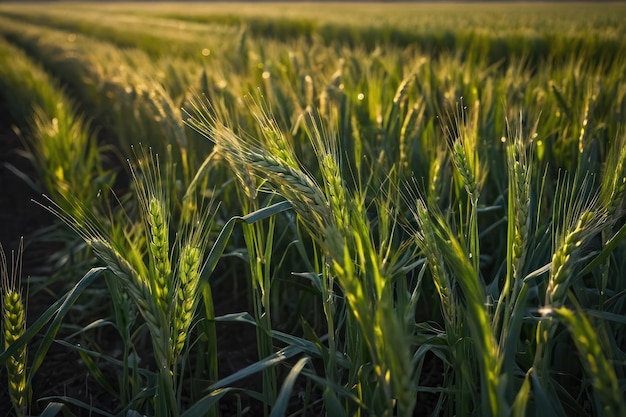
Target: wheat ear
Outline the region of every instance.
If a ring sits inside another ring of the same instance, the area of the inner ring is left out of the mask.
[[[602,185],[602,190],[609,216],[618,217],[622,212],[624,201],[626,197],[626,135],[621,140],[617,140],[613,145],[610,154],[605,173],[605,180]]]
[[[563,307],[554,310],[555,314],[565,323],[580,354],[581,360],[588,374],[599,399],[599,404],[602,408],[602,413],[607,416],[624,416],[626,412],[626,404],[614,368],[606,355],[606,351],[600,342],[599,334],[594,329],[593,325],[582,310],[574,311]]]
[[[511,145],[507,148],[507,159],[509,171],[512,177],[509,182],[511,188],[509,191],[513,197],[511,202],[514,206],[514,232],[512,254],[512,263],[513,277],[518,280],[522,275],[521,267],[522,269],[526,256],[526,249],[530,227],[530,219],[529,215],[531,171],[526,159],[526,154],[523,148],[523,144],[519,138],[515,143]]]
[[[160,308],[166,313],[170,304],[170,292],[171,264],[169,258],[169,235],[168,226],[163,206],[158,199],[153,197],[149,199],[148,208],[148,221],[150,228],[150,251],[154,264],[154,279],[151,286],[155,300]]]
[[[464,147],[461,142],[457,142],[453,145],[452,152],[452,159],[462,179],[468,194],[473,200],[478,200],[478,187],[475,175]]]
[[[12,257],[12,271],[9,275],[3,248],[0,244],[2,287],[2,310],[4,342],[5,349],[12,345],[24,334],[26,326],[26,310],[22,299],[21,286],[19,281],[22,244],[21,244],[16,258]],[[28,391],[26,379],[26,361],[27,349],[25,345],[7,360],[6,365],[8,380],[8,387],[10,399],[17,416],[21,417],[26,415]]]
[[[582,248],[589,238],[593,236],[604,220],[604,214],[595,211],[585,210],[580,216],[574,228],[566,234],[563,240],[554,253],[552,258],[550,278],[546,294],[547,304],[553,307],[560,307],[563,303],[570,279],[572,267],[579,257]]]
[[[178,287],[176,291],[175,311],[174,315],[173,326],[171,333],[173,348],[175,357],[181,353],[192,321],[197,299],[197,290],[200,276],[201,256],[199,248],[189,245],[185,245],[182,250],[179,259],[178,274]]]
[[[434,284],[439,295],[444,316],[449,323],[453,323],[455,319],[455,302],[453,295],[451,282],[447,274],[444,257],[439,248],[435,237],[437,232],[424,201],[420,199],[417,200],[415,209],[413,213],[420,229],[415,235],[419,246],[427,260]]]
[[[275,145],[281,145],[280,151],[270,147],[274,151],[269,151],[266,143],[238,135],[230,128],[212,116],[212,111],[205,103],[193,103],[195,114],[190,116],[186,121],[188,125],[215,143],[215,152],[225,159],[245,188],[249,188],[248,179],[252,173],[265,182],[269,182],[279,194],[292,203],[296,212],[300,215],[311,230],[323,230],[332,218],[329,211],[329,205],[321,189],[310,176],[305,173],[298,163],[297,159],[280,132],[272,132],[272,129],[278,129],[274,124],[267,122],[261,123],[266,141],[268,137],[276,137],[280,138]],[[263,115],[254,117],[262,121]]]
[[[314,181],[297,166],[290,162],[275,156],[261,147],[243,143],[233,132],[225,129],[221,129],[215,133],[219,133],[219,137],[216,141],[218,145],[218,152],[224,156],[233,170],[241,178],[250,172],[274,185],[276,191],[293,204],[294,208],[312,230],[323,230],[331,218],[328,208],[329,206],[321,190]]]

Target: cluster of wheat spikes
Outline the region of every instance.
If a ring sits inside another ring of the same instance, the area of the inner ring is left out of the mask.
[[[8,348],[24,334],[26,327],[26,309],[23,299],[21,280],[21,268],[23,244],[21,240],[17,255],[12,251],[10,272],[7,264],[7,260],[2,245],[0,245],[0,284],[2,299],[2,333],[4,341],[4,349]],[[6,366],[10,399],[17,417],[22,417],[28,415],[28,392],[26,364],[27,347],[24,345],[7,359]]]
[[[130,163],[138,204],[139,222],[131,221],[119,231],[120,224],[106,223],[88,213],[85,208],[76,203],[85,216],[81,218],[75,218],[55,205],[46,207],[76,231],[115,276],[119,287],[128,295],[143,318],[150,334],[154,351],[158,378],[154,402],[156,415],[177,415],[180,407],[180,397],[177,377],[195,313],[200,299],[200,279],[204,266],[204,257],[206,253],[213,221],[211,211],[180,214],[181,223],[174,226],[171,219],[173,208],[168,195],[163,189],[168,182],[168,172],[162,172],[158,156],[141,148],[134,163]],[[170,239],[170,230],[176,230],[176,238]]]

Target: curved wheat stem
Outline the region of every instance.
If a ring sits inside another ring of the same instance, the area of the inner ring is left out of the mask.
[[[166,317],[162,309],[158,306],[157,302],[152,295],[149,285],[145,277],[141,277],[137,271],[126,258],[122,255],[106,241],[102,239],[94,239],[87,242],[92,248],[96,254],[121,281],[124,287],[137,306],[149,329],[152,337],[157,360],[161,366],[166,366],[170,356],[168,347],[169,345],[169,329],[162,324],[166,322]]]

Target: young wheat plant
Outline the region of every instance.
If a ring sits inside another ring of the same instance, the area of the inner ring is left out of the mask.
[[[122,225],[123,233],[116,232],[114,226],[106,223],[91,215],[87,215],[80,219],[74,219],[54,205],[47,208],[59,217],[78,233],[117,278],[124,289],[133,301],[144,320],[151,337],[157,368],[157,382],[154,407],[158,416],[178,415],[181,400],[177,377],[179,367],[185,355],[184,349],[190,339],[190,330],[199,301],[200,278],[204,269],[203,258],[208,246],[214,216],[207,213],[194,212],[181,213],[175,241],[171,242],[169,237],[172,226],[172,201],[167,194],[165,187],[169,180],[169,169],[163,174],[160,169],[158,156],[142,151],[135,166],[130,165],[137,197],[139,219],[135,223],[127,217],[121,217],[130,222],[126,225]]]
[[[524,305],[524,299],[527,288],[522,291],[524,285],[524,268],[529,249],[529,244],[532,224],[531,205],[531,192],[533,161],[533,153],[532,144],[524,139],[522,129],[522,121],[520,116],[519,124],[510,144],[506,147],[506,159],[509,176],[508,181],[507,252],[507,271],[494,316],[493,328],[500,337],[500,348],[504,349],[507,338],[510,334],[516,334],[516,330],[508,328],[516,305]],[[534,136],[534,130],[529,136]],[[505,366],[510,362],[505,361]],[[521,291],[523,297],[519,297]]]

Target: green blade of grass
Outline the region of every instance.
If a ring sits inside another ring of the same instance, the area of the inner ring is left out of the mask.
[[[66,396],[52,396],[50,397],[45,397],[40,399],[40,401],[45,401],[49,400],[56,401],[61,401],[65,403],[74,405],[88,411],[90,415],[95,414],[107,417],[116,417],[115,415],[93,406],[92,404],[88,404],[74,398]],[[67,408],[64,404],[60,404],[62,408]],[[55,402],[53,404],[59,404]],[[58,413],[58,408],[56,412]]]
[[[306,364],[310,362],[309,357],[303,357],[294,365],[285,379],[282,386],[274,406],[269,417],[280,417],[286,415],[287,408],[295,382],[300,373]]]
[[[71,343],[66,342],[62,340],[56,340],[57,343],[75,351],[80,356],[81,360],[89,372],[90,377],[93,377],[96,382],[105,389],[108,393],[114,397],[119,398],[119,393],[110,384],[98,366],[93,357],[97,358],[101,356],[98,352],[91,351],[80,347]]]
[[[240,217],[231,217],[223,227],[211,249],[207,258],[201,269],[202,271],[201,276],[201,280],[207,280],[209,276],[215,268],[225,249],[232,233],[236,223],[243,219]]]
[[[58,415],[61,411],[65,417],[73,417],[74,415],[64,404],[56,402],[50,402],[46,407],[39,417],[54,417]]]
[[[213,390],[223,388],[237,381],[246,377],[262,371],[267,368],[274,366],[302,352],[302,349],[298,348],[299,347],[288,346],[261,360],[240,370],[210,386],[208,389]]]
[[[516,396],[510,411],[510,417],[525,417],[527,405],[530,397],[531,387],[531,382],[530,377],[532,372],[532,368],[527,372],[521,387]]]
[[[50,346],[54,340],[61,326],[63,318],[85,289],[106,269],[98,266],[98,268],[93,268],[67,293],[67,297],[63,303],[55,313],[55,317],[48,328],[34,357],[28,377],[28,383],[30,386],[33,377],[41,365]]]
[[[611,313],[611,312],[589,309],[585,310],[585,314],[592,317],[595,317],[607,322],[613,322],[622,324],[626,324],[626,315]]]
[[[546,417],[564,417],[564,413],[557,411],[554,406],[554,401],[558,400],[556,397],[546,392],[542,386],[540,381],[535,372],[532,372],[531,377],[533,390],[533,394],[535,401],[536,415],[540,415]]]
[[[233,390],[232,388],[221,388],[213,391],[199,400],[191,407],[182,414],[181,417],[203,417],[207,415],[207,410],[210,410],[224,395]]]
[[[340,417],[344,417],[346,416],[344,408],[332,389],[330,387],[326,386],[324,390],[323,397],[324,404],[329,416],[330,415]]]
[[[328,410],[334,410],[333,412],[329,412],[328,415],[345,415],[344,409],[336,394],[351,401],[352,402],[357,405],[365,411],[367,411],[367,406],[354,394],[341,385],[332,382],[305,369],[301,373],[316,383],[321,387],[324,387],[325,396],[325,401],[328,400],[332,407]],[[340,409],[342,413],[334,414],[339,412]],[[330,396],[326,399],[326,395]]]
[[[225,249],[232,233],[237,222],[244,221],[249,224],[259,221],[283,211],[291,209],[292,205],[288,201],[283,201],[264,208],[260,209],[245,216],[232,216],[223,227],[210,251],[208,256],[202,268],[202,279],[207,279],[215,268]]]
[[[293,207],[291,202],[287,201],[282,201],[255,211],[244,216],[242,218],[247,224],[251,224],[256,222],[267,218],[276,214],[289,210]]]
[[[596,267],[605,261],[612,252],[625,237],[626,239],[626,224],[624,224],[609,240],[604,246],[602,250],[595,259],[586,266],[581,272],[582,275],[586,274],[590,272]]]
[[[246,312],[240,313],[233,313],[220,316],[215,318],[215,321],[228,322],[241,322],[256,325],[254,318],[250,314]]]

